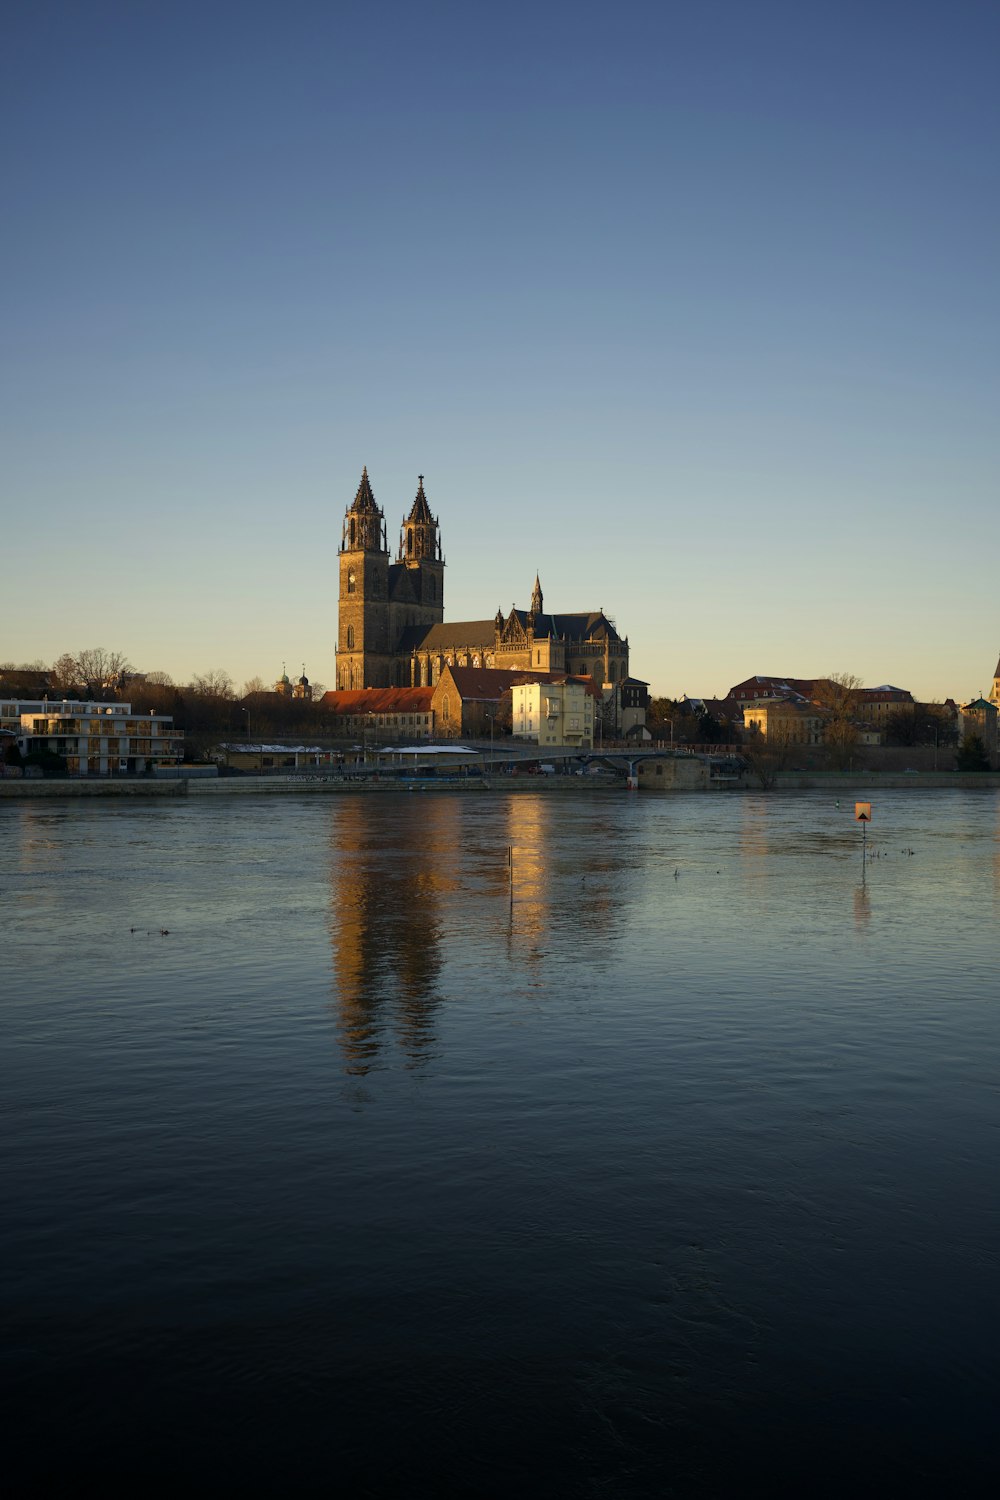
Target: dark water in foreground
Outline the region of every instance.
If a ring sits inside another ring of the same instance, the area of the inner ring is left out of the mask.
[[[25,1494],[103,1487],[361,1495],[616,1496],[979,1492],[993,1477],[997,1394],[998,1258],[1000,801],[991,793],[883,794],[864,885],[852,805],[826,796],[637,798],[611,792],[577,797],[439,795],[136,806],[26,804],[0,807],[0,1084],[3,1113],[0,1255],[6,1482]],[[515,846],[514,906],[504,860]]]

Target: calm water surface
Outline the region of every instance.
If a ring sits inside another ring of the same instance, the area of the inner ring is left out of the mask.
[[[633,798],[614,793],[442,795],[0,806],[0,1095],[3,1111],[0,1263],[7,1462],[20,1494],[118,1486],[381,1495],[584,1496],[978,1492],[994,1469],[998,1314],[1000,800],[990,793],[884,793],[877,801],[866,871],[851,802],[826,795]]]

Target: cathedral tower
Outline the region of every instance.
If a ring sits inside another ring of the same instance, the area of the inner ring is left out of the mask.
[[[336,661],[336,683],[338,690],[388,686],[391,680],[390,668],[389,613],[388,589],[389,559],[383,513],[375,499],[365,466],[354,501],[345,514],[340,552],[339,616]]]
[[[408,571],[413,594],[422,608],[421,623],[439,623],[443,618],[443,560],[438,519],[432,515],[424,490],[423,475],[419,475],[417,495],[401,529],[398,560]]]

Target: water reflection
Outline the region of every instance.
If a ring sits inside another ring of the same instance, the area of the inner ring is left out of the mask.
[[[393,815],[398,803],[374,808],[371,799],[344,799],[330,820],[331,886],[330,931],[340,1038],[348,1073],[362,1076],[379,1064],[380,1054],[394,1043],[401,1048],[410,1067],[424,1062],[435,1040],[434,1018],[440,999],[438,989],[441,967],[441,894],[454,884],[441,860],[457,835],[449,798],[427,799],[421,803],[421,817]]]
[[[554,946],[561,945],[571,933],[575,946],[592,949],[591,959],[598,964],[610,959],[613,940],[620,935],[625,885],[634,867],[621,851],[622,829],[619,813],[596,808],[583,828],[568,816],[562,800],[551,797],[519,794],[509,796],[505,812],[505,840],[512,852],[513,868],[507,954],[527,963],[539,983],[542,979],[541,964]],[[581,837],[586,839],[587,858],[581,858]]]
[[[541,945],[551,920],[549,904],[551,894],[546,875],[552,808],[546,797],[522,795],[509,796],[506,811],[506,833],[512,861],[511,880],[511,912],[510,935],[512,946],[518,938],[529,961],[537,962],[542,955]]]

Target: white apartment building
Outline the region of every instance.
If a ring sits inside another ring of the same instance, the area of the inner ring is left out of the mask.
[[[106,776],[116,774],[140,774],[151,768],[176,766],[183,760],[183,732],[174,729],[172,717],[151,712],[146,714],[133,713],[129,703],[93,703],[89,702],[2,700],[0,704],[0,727],[14,730],[21,754],[26,757],[34,751],[46,750],[65,758],[70,776]]]
[[[512,732],[514,736],[537,742],[541,746],[565,746],[592,748],[594,737],[594,698],[581,681],[567,678],[559,681],[520,683],[512,685]]]

